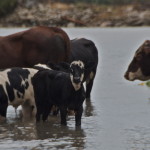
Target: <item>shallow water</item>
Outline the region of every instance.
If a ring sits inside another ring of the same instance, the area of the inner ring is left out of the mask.
[[[66,127],[60,126],[59,121],[59,117],[50,117],[48,122],[44,123],[40,123],[36,125],[32,123],[22,123],[20,117],[16,115],[13,108],[9,107],[6,123],[0,123],[0,150],[55,150],[57,149],[82,150],[149,150],[150,148],[150,100],[149,102],[150,94],[150,90],[147,86],[138,86],[139,81],[133,82],[126,81],[123,77],[128,65],[132,58],[136,49],[147,39],[150,37],[150,28],[82,28],[68,28],[64,29],[69,35],[71,39],[85,37],[94,41],[99,51],[99,62],[98,69],[92,93],[92,98],[91,102],[84,103],[84,111],[82,119],[82,125],[80,129],[75,127],[74,117],[68,117],[68,126]],[[23,30],[24,29],[0,29],[0,35],[5,35]]]

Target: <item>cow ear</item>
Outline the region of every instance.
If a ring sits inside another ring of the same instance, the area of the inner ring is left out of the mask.
[[[47,65],[49,67],[53,70],[60,70],[60,67],[58,65],[51,62],[48,62]]]

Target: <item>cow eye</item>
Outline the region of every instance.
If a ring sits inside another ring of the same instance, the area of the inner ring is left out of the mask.
[[[70,69],[70,72],[73,73],[73,69]]]

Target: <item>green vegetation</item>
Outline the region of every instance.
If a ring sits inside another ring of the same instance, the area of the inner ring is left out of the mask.
[[[147,81],[146,84],[149,88],[150,86],[150,81]]]
[[[4,16],[5,15],[6,15],[12,11],[13,11],[17,4],[17,0],[0,0],[0,17]]]

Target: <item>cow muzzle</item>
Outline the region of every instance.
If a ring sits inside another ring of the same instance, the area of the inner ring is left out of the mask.
[[[77,84],[81,82],[80,77],[74,77],[73,80],[73,82]]]
[[[124,75],[124,78],[128,80],[129,80],[129,73],[127,71]]]
[[[131,72],[126,72],[124,76],[125,79],[131,81],[137,80],[136,79],[136,74]]]

